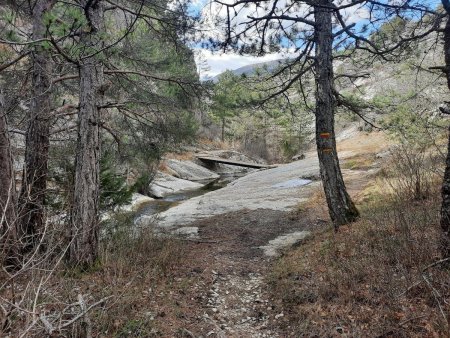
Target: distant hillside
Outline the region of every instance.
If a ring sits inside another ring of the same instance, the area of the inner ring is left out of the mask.
[[[233,74],[238,75],[242,75],[244,74],[250,76],[250,75],[254,75],[258,69],[264,69],[270,71],[272,71],[276,69],[280,64],[284,63],[285,59],[279,59],[277,60],[258,63],[257,63],[245,66],[232,70],[231,70]],[[212,78],[212,80],[214,83],[218,81],[220,74]]]

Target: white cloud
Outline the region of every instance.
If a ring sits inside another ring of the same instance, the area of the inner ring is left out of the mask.
[[[201,78],[204,79],[213,77],[227,70],[233,70],[245,66],[253,64],[277,60],[289,57],[292,57],[292,54],[282,53],[277,53],[267,54],[261,57],[241,55],[234,53],[213,53],[209,50],[197,49],[195,54],[198,70]]]
[[[364,3],[352,6],[342,10],[340,10],[340,12],[345,21],[347,25],[359,22],[370,18],[370,13],[367,7]],[[345,5],[351,2],[350,0],[344,0],[341,5]]]
[[[196,60],[201,78],[213,77],[228,69],[233,70],[248,65],[262,62],[271,61],[294,56],[290,51],[295,47],[291,45],[285,45],[286,49],[281,53],[268,53],[261,57],[245,55],[239,55],[233,52],[221,53],[217,52],[213,54],[211,51],[198,48],[196,50]],[[224,34],[227,14],[226,7],[212,0],[194,0],[197,7],[203,5],[201,12],[203,19],[201,28],[205,38],[222,41],[226,38]],[[239,34],[244,30],[245,22],[249,22],[249,17],[261,17],[268,13],[270,6],[266,7],[256,5],[252,3],[246,6],[240,5],[230,12],[231,26],[234,27],[233,34]],[[311,7],[301,1],[291,0],[278,0],[276,14],[286,14],[292,17],[306,17],[311,21],[313,20]],[[347,8],[341,11],[342,16],[347,24],[360,22],[368,17],[369,13],[363,5],[355,5]],[[240,43],[250,43],[261,38],[260,33],[262,23],[256,27],[248,29],[246,37],[241,39]],[[281,20],[281,25],[285,31],[289,31],[294,28],[298,31],[311,28],[303,23],[294,23]],[[268,30],[268,35],[278,31],[280,27],[276,25]],[[351,3],[351,0],[340,0],[339,5]],[[223,3],[233,3],[238,0],[222,0]],[[288,6],[290,11],[285,11]]]

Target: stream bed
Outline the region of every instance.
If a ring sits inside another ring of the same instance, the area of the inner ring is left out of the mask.
[[[141,204],[143,205],[135,212],[135,220],[141,216],[148,216],[163,212],[178,204],[183,201],[199,196],[206,194],[206,193],[220,189],[226,186],[231,182],[244,175],[238,176],[234,175],[232,176],[223,176],[218,179],[211,182],[199,189],[178,192],[173,194],[168,195],[160,199],[156,199],[152,201]]]

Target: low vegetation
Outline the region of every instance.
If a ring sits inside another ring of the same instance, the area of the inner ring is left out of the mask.
[[[0,296],[3,301],[10,300],[14,303],[3,303],[1,321],[2,332],[19,332],[28,337],[45,337],[52,327],[56,337],[84,337],[89,331],[92,337],[154,337],[172,335],[164,323],[168,320],[175,326],[177,322],[176,296],[166,297],[177,293],[181,299],[184,292],[190,286],[188,278],[182,283],[176,283],[176,277],[187,263],[185,259],[186,245],[182,241],[157,236],[149,229],[142,229],[139,235],[129,227],[130,215],[120,214],[108,223],[111,231],[103,234],[105,236],[101,242],[99,258],[96,264],[87,271],[66,267],[59,256],[52,259],[36,259],[36,265],[16,276],[1,272],[0,279],[13,287],[1,289]],[[80,296],[89,312],[85,312],[80,306]],[[70,322],[79,315],[79,320]]]
[[[337,233],[330,230],[319,232],[298,247],[284,256],[275,264],[274,269],[268,280],[273,295],[287,315],[284,329],[288,332],[295,332],[291,336],[401,337],[445,337],[449,332],[450,294],[450,269],[441,259],[438,245],[441,234],[439,226],[439,190],[436,184],[432,185],[428,198],[413,201],[407,191],[403,194],[398,191],[394,194],[384,186],[385,180],[380,178],[379,183],[370,185],[370,198],[360,206],[362,216],[358,222],[341,228]]]

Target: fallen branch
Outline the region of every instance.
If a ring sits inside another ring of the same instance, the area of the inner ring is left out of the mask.
[[[30,54],[30,51],[28,51],[24,53],[19,55],[15,58],[14,59],[4,63],[0,65],[0,72],[4,70],[18,62],[25,57]]]
[[[423,269],[422,271],[424,272],[430,268],[444,263],[446,262],[450,262],[450,257],[448,257],[443,259],[442,259],[430,264]]]
[[[55,330],[55,329],[49,321],[48,321],[44,315],[45,314],[41,314],[39,317],[40,320],[43,324],[47,333],[50,335],[52,335]]]
[[[404,295],[417,286],[423,283],[423,280],[420,280],[409,287],[403,292],[401,294],[397,295],[397,299],[398,298]]]
[[[449,324],[445,313],[441,303],[439,299],[443,297],[440,294],[434,287],[426,276],[424,272],[422,275],[422,276],[424,280],[430,289],[438,305],[438,307],[443,318],[447,325]]]
[[[88,312],[97,306],[103,303],[107,300],[113,297],[112,295],[105,297],[93,304],[87,307],[83,298],[80,293],[78,296],[78,303],[81,309],[81,312],[71,319],[63,324],[61,324],[57,327],[53,326],[43,313],[40,314],[39,319],[45,327],[46,332],[50,335],[56,332],[60,332],[64,329],[72,325],[84,316],[84,321],[86,325],[86,333],[85,338],[92,338],[92,326],[90,320],[87,316]]]
[[[71,325],[82,317],[84,317],[90,310],[99,305],[103,303],[107,300],[113,297],[112,295],[103,298],[97,302],[93,304],[87,308],[79,314],[69,321],[59,327],[60,330],[65,328]]]
[[[82,295],[80,294],[79,293],[78,298],[79,304],[81,308],[81,310],[85,313],[84,317],[85,329],[85,337],[88,338],[92,338],[92,324],[88,315],[87,312],[88,311]]]
[[[399,326],[402,326],[408,323],[409,322],[419,319],[429,316],[427,315],[421,315],[419,316],[413,317],[405,320],[400,323],[399,322]]]

